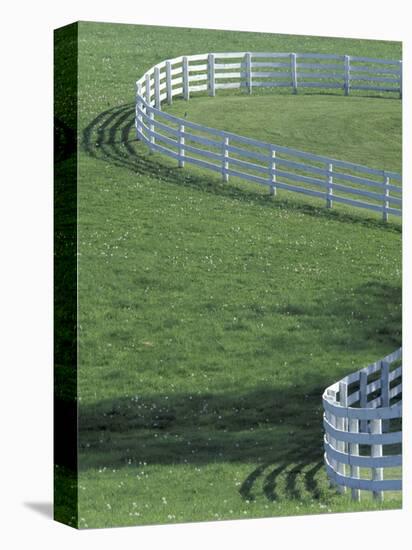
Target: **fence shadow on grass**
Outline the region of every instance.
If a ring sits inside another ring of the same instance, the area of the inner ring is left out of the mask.
[[[324,389],[331,381],[331,372],[315,370],[301,372],[298,365],[293,365],[297,377],[293,384],[281,387],[274,383],[239,392],[225,387],[218,393],[201,391],[194,378],[192,391],[184,393],[140,393],[137,386],[135,395],[98,401],[94,404],[80,404],[79,417],[80,470],[99,469],[137,468],[143,463],[154,465],[188,464],[201,466],[216,463],[236,463],[250,466],[251,470],[238,489],[244,500],[252,500],[263,493],[268,500],[277,500],[286,496],[300,500],[327,497],[329,489],[328,482],[321,467],[323,458],[322,395]],[[337,335],[326,334],[325,345],[339,350],[342,346],[351,349],[386,346],[387,350],[399,345],[401,337],[401,288],[378,282],[368,282],[354,290],[354,294],[330,305],[328,310],[321,304],[287,304],[285,314],[301,316],[300,322],[315,327],[322,315],[330,316],[330,324],[339,329]],[[400,304],[391,312],[390,304]],[[272,353],[276,357],[276,345]]]
[[[192,394],[146,395],[103,401],[91,406],[81,405],[79,418],[80,470],[95,469],[142,468],[141,464],[168,465],[174,464],[202,466],[209,464],[229,463],[250,464],[253,470],[241,484],[239,494],[246,500],[253,500],[262,492],[269,501],[287,496],[296,499],[317,498],[324,493],[324,486],[328,486],[325,475],[315,479],[315,474],[321,470],[323,453],[322,434],[322,417],[320,396],[325,383],[312,378],[312,383],[283,389],[260,387],[242,394],[228,391],[217,394],[196,394],[195,388]]]
[[[400,225],[388,224],[376,218],[369,218],[366,214],[360,215],[356,213],[352,214],[335,209],[326,209],[322,205],[317,206],[298,199],[285,198],[278,195],[275,199],[269,195],[258,193],[251,188],[250,191],[231,184],[223,184],[217,174],[203,175],[195,174],[188,168],[181,170],[169,159],[159,154],[151,155],[146,145],[136,140],[134,123],[135,111],[135,104],[124,104],[109,109],[101,113],[89,123],[83,131],[81,145],[83,150],[92,157],[132,171],[140,175],[147,176],[173,184],[188,187],[241,201],[251,202],[272,208],[292,208],[308,215],[319,216],[344,222],[372,226],[385,226],[387,230],[401,232]]]
[[[294,462],[294,457],[291,455],[291,462],[284,462],[279,465],[274,465],[270,463],[259,465],[243,482],[239,492],[243,499],[251,501],[255,500],[259,492],[259,482],[262,486],[262,491],[266,498],[271,501],[276,501],[286,497],[290,499],[302,500],[311,499],[320,499],[325,493],[328,486],[324,479],[319,478],[318,474],[323,468],[324,464],[322,460],[314,463],[307,461]]]

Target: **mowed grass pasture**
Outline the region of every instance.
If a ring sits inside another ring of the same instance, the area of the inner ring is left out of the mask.
[[[218,51],[289,51],[348,54],[400,59],[400,43],[235,32],[91,23],[79,24],[79,144],[78,199],[79,335],[79,527],[85,528],[351,511],[401,507],[401,495],[390,493],[380,505],[364,494],[359,505],[330,487],[323,466],[322,392],[327,385],[396,349],[401,344],[401,223],[393,218],[386,225],[374,214],[341,206],[329,211],[318,201],[280,192],[273,198],[263,189],[232,179],[225,185],[217,176],[189,166],[181,170],[172,161],[150,151],[134,137],[134,83],[152,64],[177,55]],[[165,110],[192,120],[252,137],[382,169],[401,170],[401,102],[395,98],[306,93],[267,92],[254,94],[217,92],[217,97],[195,96],[188,102],[177,101]]]

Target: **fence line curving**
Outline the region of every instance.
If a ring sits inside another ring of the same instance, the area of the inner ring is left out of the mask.
[[[223,181],[227,183],[232,176],[266,186],[272,196],[280,189],[324,199],[328,209],[340,203],[377,212],[387,221],[389,215],[401,216],[402,197],[401,176],[396,172],[376,169],[250,138],[198,124],[162,111],[162,102],[172,103],[176,96],[189,100],[192,93],[208,91],[211,96],[224,89],[244,89],[249,93],[259,87],[286,87],[296,93],[302,88],[341,89],[346,96],[354,92],[374,91],[402,97],[402,61],[343,55],[304,53],[266,53],[237,52],[233,53],[210,53],[179,57],[161,62],[151,68],[137,81],[136,110],[136,137],[148,145],[151,151],[161,153],[177,161],[180,168],[189,163],[221,174]],[[353,499],[360,500],[361,490],[372,491],[376,499],[383,500],[383,491],[397,491],[402,489],[402,480],[384,477],[401,468],[402,420],[402,383],[401,348],[386,357],[346,377],[327,388],[323,394],[325,463],[328,476],[341,492],[351,489]]]
[[[372,491],[375,499],[382,500],[384,491],[398,491],[402,489],[402,480],[394,478],[402,466],[402,429],[400,424],[402,417],[402,369],[401,360],[402,352],[401,348],[382,359],[346,377],[327,388],[323,395],[324,421],[324,456],[327,473],[332,483],[336,484],[341,492],[350,487],[353,500],[360,500],[361,490]]]
[[[265,142],[208,127],[162,112],[162,102],[166,101],[170,106],[177,95],[188,101],[193,93],[207,91],[212,97],[221,89],[244,89],[249,93],[260,87],[289,87],[296,94],[300,88],[342,89],[345,95],[358,91],[373,91],[402,97],[402,61],[342,55],[303,53],[266,53],[237,52],[233,53],[209,53],[179,57],[161,62],[151,68],[137,81],[136,110],[136,137],[148,145],[150,149],[175,159],[181,168],[190,163],[221,174],[223,181],[228,182],[231,176],[266,186],[272,196],[281,190],[307,195],[325,200],[327,209],[339,203],[380,213],[385,222],[390,215],[401,216],[402,197],[401,176],[396,172],[369,168],[365,166]]]

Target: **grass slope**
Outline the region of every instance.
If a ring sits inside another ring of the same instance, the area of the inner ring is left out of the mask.
[[[321,94],[270,94],[241,95],[225,94],[214,98],[193,96],[189,102],[177,101],[171,106],[166,106],[166,111],[177,116],[182,116],[186,113],[188,120],[216,128],[259,139],[266,142],[291,147],[341,160],[358,163],[374,168],[401,172],[401,132],[402,118],[401,101],[391,98],[364,97]]]
[[[400,495],[389,495],[382,506],[365,497],[359,505],[330,489],[322,466],[322,416],[320,396],[325,385],[391,351],[401,342],[401,238],[399,225],[385,224],[349,210],[327,212],[304,201],[280,197],[274,201],[245,184],[226,185],[200,170],[181,170],[159,155],[148,155],[147,148],[133,140],[133,83],[144,70],[165,57],[220,49],[320,51],[392,57],[400,55],[398,43],[86,23],[80,25],[80,148],[79,152],[80,528],[388,508],[400,506]],[[271,105],[286,105],[268,132],[279,133],[274,141],[294,145],[309,138],[316,152],[326,152],[337,156],[346,149],[332,127],[327,141],[312,128],[320,113],[329,107],[316,96],[311,96],[314,116],[293,119],[285,97],[271,96]],[[232,125],[228,129],[267,139],[239,116],[217,120],[222,101],[235,114],[261,101],[262,120],[274,113],[266,103],[270,97],[194,99],[188,104],[190,117]],[[359,112],[370,111],[371,139],[383,151],[394,148],[387,161],[399,165],[397,108],[388,100],[381,100],[381,131],[376,127],[375,103],[359,99]],[[362,140],[358,145],[360,158],[378,162],[380,153]],[[355,144],[359,136],[355,113],[347,126]],[[316,151],[321,141],[328,150]]]

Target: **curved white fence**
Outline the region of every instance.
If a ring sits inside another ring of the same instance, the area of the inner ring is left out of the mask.
[[[137,81],[136,112],[136,137],[148,144],[151,151],[156,151],[175,159],[182,168],[186,162],[220,173],[226,183],[231,176],[266,186],[274,196],[278,189],[324,199],[328,208],[340,203],[381,213],[384,220],[390,215],[401,216],[402,197],[401,176],[396,172],[376,169],[257,140],[208,127],[162,112],[162,102],[172,103],[174,97],[181,96],[188,101],[192,93],[208,91],[213,97],[219,89],[246,89],[250,94],[256,87],[290,87],[295,94],[301,88],[342,89],[346,95],[358,90],[402,95],[402,61],[338,55],[305,53],[241,53],[211,53],[179,57],[161,62],[150,69]]]
[[[353,499],[360,500],[360,490],[372,491],[376,499],[383,500],[383,491],[397,491],[402,489],[402,482],[399,475],[402,462],[401,446],[402,442],[401,420],[402,416],[402,377],[401,348],[382,359],[346,377],[326,389],[323,395],[324,421],[325,436],[324,440],[326,469],[330,480],[338,485],[341,492],[351,487]]]
[[[176,95],[188,100],[192,93],[207,91],[214,97],[217,90],[245,88],[251,94],[254,87],[290,87],[295,94],[299,88],[343,89],[345,95],[357,90],[374,91],[402,95],[402,61],[325,54],[267,53],[235,53],[211,53],[180,57],[164,61],[151,68],[137,81],[136,114],[135,124],[137,138],[147,143],[151,151],[157,151],[177,160],[180,167],[184,167],[186,162],[220,173],[225,183],[232,176],[267,186],[272,196],[280,189],[325,199],[329,209],[337,202],[381,213],[386,222],[389,214],[401,217],[402,194],[400,175],[392,171],[380,170],[253,139],[208,127],[162,112],[162,102],[172,103]],[[348,376],[326,389],[323,396],[325,439],[325,462],[329,478],[343,491],[351,487],[353,499],[359,499],[361,490],[372,491],[376,499],[383,499],[383,492],[401,490],[402,480],[383,477],[397,472],[402,464],[402,455],[398,452],[402,442],[401,420],[402,416],[401,396],[402,386],[401,348],[386,357]]]

